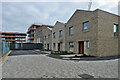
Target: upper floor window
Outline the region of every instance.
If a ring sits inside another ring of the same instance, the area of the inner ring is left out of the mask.
[[[57,47],[56,46],[55,42],[54,44],[53,42],[53,48]]]
[[[71,42],[69,42],[69,47],[72,48],[74,47],[73,41]]]
[[[50,34],[49,33],[48,38],[50,38]]]
[[[61,37],[63,33],[61,29],[59,32],[59,36]]]
[[[118,24],[114,24],[114,36],[117,37],[118,37]]]
[[[54,32],[53,34],[53,38],[55,38],[56,37],[56,33]]]
[[[45,35],[45,39],[46,41],[46,37]]]
[[[85,22],[83,24],[83,30],[88,30],[90,26],[89,25],[89,21]]]
[[[74,33],[74,27],[72,26],[73,27],[69,27],[69,35],[73,35]]]

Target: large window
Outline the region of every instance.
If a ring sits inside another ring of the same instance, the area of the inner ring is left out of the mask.
[[[89,25],[89,21],[85,22],[83,24],[83,30],[88,30],[90,26]]]
[[[72,48],[74,47],[73,41],[71,42],[69,42],[69,47]]]
[[[53,42],[53,48],[57,47],[56,46],[55,42],[54,44]]]
[[[63,33],[61,29],[59,32],[59,37],[61,37]]]
[[[114,36],[117,37],[118,37],[118,24],[114,24]]]
[[[74,27],[72,26],[73,27],[69,27],[69,34],[72,35],[74,34]]]
[[[53,38],[55,38],[56,37],[56,33],[54,32],[53,34]]]
[[[89,40],[85,43],[87,43],[87,48],[89,48]]]

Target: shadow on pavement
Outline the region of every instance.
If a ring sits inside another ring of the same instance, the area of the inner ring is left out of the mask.
[[[7,56],[12,56],[25,55],[38,55],[42,53],[40,51],[32,50],[12,50],[12,52]]]

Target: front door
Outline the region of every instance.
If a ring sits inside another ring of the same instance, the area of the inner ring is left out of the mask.
[[[49,44],[47,44],[47,50],[49,50]]]
[[[58,51],[60,51],[60,43],[58,43]]]
[[[84,54],[84,41],[79,41],[79,54]]]

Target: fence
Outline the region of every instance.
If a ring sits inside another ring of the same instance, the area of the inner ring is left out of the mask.
[[[3,55],[9,51],[10,50],[9,45],[9,43],[4,41],[2,41],[2,55]]]
[[[42,44],[38,43],[11,43],[10,46],[10,50],[29,50],[38,49],[42,49]]]
[[[2,57],[2,39],[0,37],[0,57]]]

